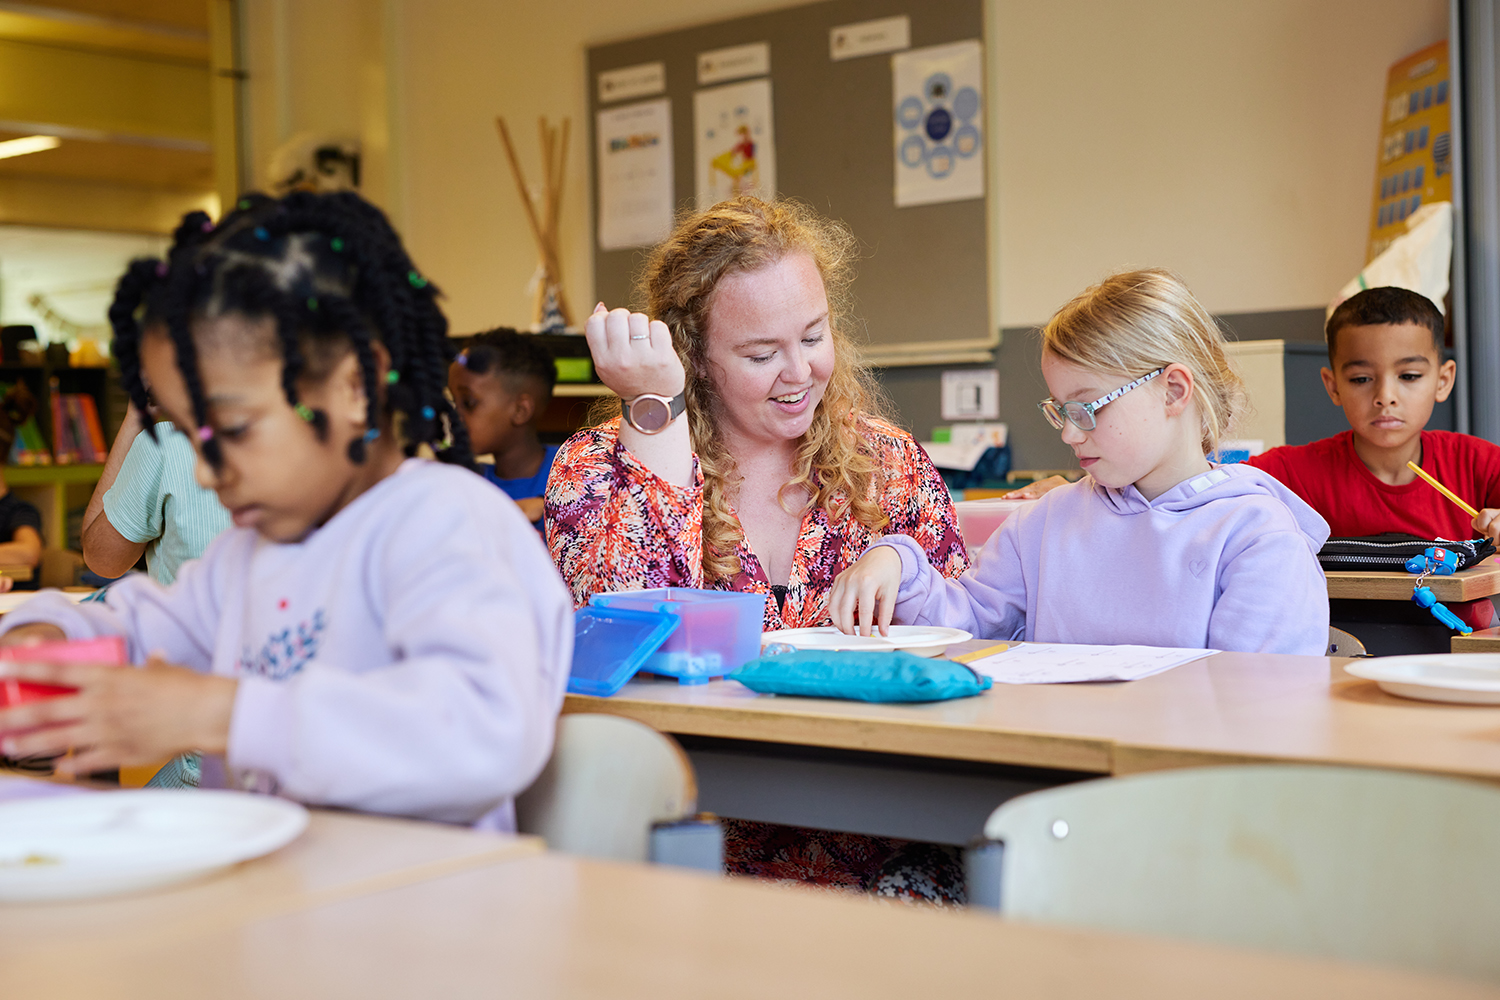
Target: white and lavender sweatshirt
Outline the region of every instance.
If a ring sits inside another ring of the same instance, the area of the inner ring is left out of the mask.
[[[893,619],[898,623],[959,627],[980,637],[1083,644],[1127,644],[1319,655],[1327,649],[1329,614],[1326,580],[1315,556],[1330,532],[1322,516],[1270,475],[1245,465],[1216,466],[1148,502],[1133,485],[1118,491],[1089,478],[1052,491],[1012,515],[986,542],[971,569],[954,581],[939,576],[914,542],[898,534],[876,543],[897,548],[904,571]]]
[[[270,543],[251,529],[231,528],[216,539],[199,560],[185,563],[169,590],[138,574],[113,585],[102,603],[72,604],[56,592],[42,594],[4,617],[2,631],[38,621],[59,625],[71,639],[123,634],[135,664],[156,653],[170,662],[239,679],[225,762],[204,761],[205,783],[227,763],[231,785],[274,792],[305,803],[505,829],[514,828],[512,799],[537,776],[548,759],[570,665],[573,630],[572,602],[535,530],[504,494],[470,471],[413,458],[296,544]]]

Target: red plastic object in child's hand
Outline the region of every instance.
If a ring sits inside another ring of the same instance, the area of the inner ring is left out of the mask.
[[[30,645],[0,647],[0,660],[53,663],[83,663],[123,665],[128,661],[125,640],[121,637],[104,637],[95,639],[47,642]],[[22,681],[14,679],[0,679],[0,709],[72,693],[76,688]]]

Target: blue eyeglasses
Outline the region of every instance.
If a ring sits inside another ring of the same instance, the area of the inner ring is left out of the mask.
[[[1115,390],[1095,401],[1087,403],[1073,401],[1058,403],[1050,398],[1037,404],[1050,424],[1057,430],[1064,430],[1066,420],[1082,431],[1087,432],[1096,428],[1095,413],[1103,406],[1160,375],[1164,369],[1160,368]]]

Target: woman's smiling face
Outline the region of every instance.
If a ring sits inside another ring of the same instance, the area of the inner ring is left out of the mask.
[[[709,310],[705,355],[720,405],[719,423],[732,443],[780,444],[797,439],[807,432],[834,369],[835,356],[827,296],[821,274],[811,255],[796,252],[765,268],[726,276],[717,284]]]

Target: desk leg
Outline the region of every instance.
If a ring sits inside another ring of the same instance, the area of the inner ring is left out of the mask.
[[[1016,795],[1102,775],[854,751],[677,735],[697,771],[700,809],[726,817],[961,846],[979,835],[988,816],[997,806]]]

